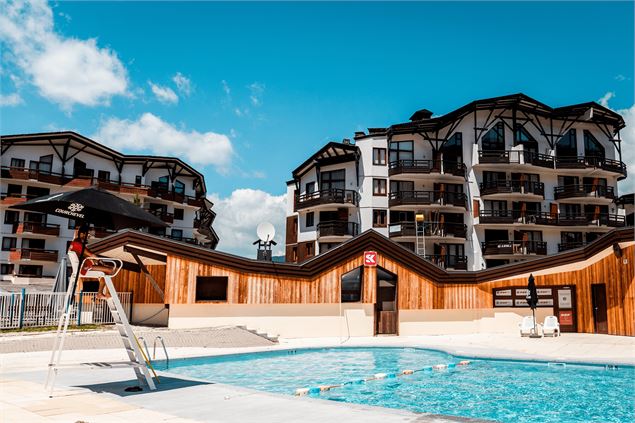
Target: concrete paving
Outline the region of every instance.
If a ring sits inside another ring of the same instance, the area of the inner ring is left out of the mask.
[[[130,369],[96,370],[77,370],[65,369],[60,371],[53,399],[48,397],[43,388],[49,351],[22,353],[9,353],[0,355],[0,422],[127,422],[133,419],[163,422],[284,422],[301,420],[307,422],[342,421],[353,422],[441,422],[474,421],[468,419],[412,413],[403,411],[339,403],[311,398],[302,398],[268,393],[193,379],[161,372],[162,381],[157,392],[128,393],[124,391],[125,387],[137,384]],[[559,338],[532,339],[499,334],[411,337],[387,337],[340,339],[282,339],[279,345],[215,348],[187,347],[169,347],[170,358],[298,348],[337,346],[401,346],[440,349],[459,356],[574,362],[579,361],[606,364],[635,365],[635,338],[584,334],[565,334]],[[63,362],[103,361],[120,360],[125,357],[124,352],[118,349],[109,349],[65,351]]]

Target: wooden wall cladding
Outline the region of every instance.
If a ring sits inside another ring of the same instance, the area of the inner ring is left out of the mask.
[[[151,266],[151,272],[161,287],[165,287],[165,302],[176,304],[195,304],[196,276],[228,276],[228,303],[253,304],[308,303],[338,303],[340,299],[340,279],[343,274],[362,265],[362,255],[350,259],[312,278],[280,277],[268,274],[251,273],[170,255],[165,266]],[[591,292],[591,284],[604,283],[607,289],[608,333],[635,336],[635,245],[622,249],[622,257],[618,258],[612,252],[602,259],[586,268],[536,277],[537,286],[572,285],[576,286],[577,322],[579,332],[594,332]],[[378,259],[379,266],[397,275],[398,309],[472,309],[493,307],[492,289],[501,287],[526,285],[526,278],[514,278],[470,284],[439,283],[379,254]],[[143,274],[123,271],[115,280],[117,288],[123,291],[134,291],[134,303],[157,303],[161,301]],[[362,302],[374,304],[376,296],[376,268],[365,268],[363,273]]]

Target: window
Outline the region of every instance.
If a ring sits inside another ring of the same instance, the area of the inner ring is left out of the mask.
[[[74,161],[73,170],[74,168],[74,177],[88,177],[92,178],[94,174],[94,170],[93,169],[89,169],[86,167],[86,163],[76,158]]]
[[[0,274],[4,275],[11,274],[13,273],[14,269],[14,264],[5,263],[1,263],[3,264],[0,264]]]
[[[342,275],[341,280],[341,303],[350,302],[360,302],[361,300],[362,283],[363,275],[363,267],[359,267],[351,271]]]
[[[385,210],[379,210],[375,209],[377,210],[373,210],[373,227],[386,227],[387,225],[387,211]]]
[[[390,191],[391,193],[402,192],[413,192],[414,190],[414,182],[412,181],[391,181],[390,184]]]
[[[169,177],[167,176],[163,176],[159,178],[157,182],[153,182],[152,185],[157,187],[155,188],[159,190],[165,191],[169,190]]]
[[[6,210],[5,212],[4,219],[4,223],[6,224],[10,224],[17,223],[19,220],[19,213],[18,211],[10,210]]]
[[[560,211],[561,215],[562,215],[569,218],[577,217],[582,215],[582,209],[580,204],[561,204],[560,207]]]
[[[185,184],[177,180],[174,184],[174,192],[178,194],[184,195],[185,193]]]
[[[309,257],[314,255],[314,244],[311,242],[305,244],[306,252],[306,257]]]
[[[445,142],[441,148],[441,152],[443,153],[443,158],[446,163],[451,162],[462,163],[463,152],[462,141],[462,132],[457,132]]]
[[[504,124],[501,122],[499,122],[487,132],[482,138],[482,149],[490,151],[505,151],[505,137]]]
[[[374,178],[373,181],[373,195],[376,196],[386,196],[387,194],[387,180],[385,179],[380,179]]]
[[[25,276],[30,276],[41,277],[42,275],[42,266],[30,265],[20,265],[19,270],[19,274]]]
[[[309,195],[315,192],[315,182],[310,182],[305,184],[305,192],[308,196]]]
[[[389,156],[390,162],[400,161],[401,160],[413,160],[413,141],[394,141],[389,143]]]
[[[172,229],[171,232],[171,238],[175,239],[180,240],[183,238],[183,231],[180,229]]]
[[[184,209],[176,208],[174,210],[174,219],[177,220],[183,220],[184,218]]]
[[[138,186],[142,185],[142,176],[140,175],[136,175],[135,178],[135,185]]]
[[[373,148],[373,165],[386,165],[386,149],[384,148]]]
[[[22,240],[21,246],[22,248],[33,249],[45,249],[45,241],[44,239],[24,238]]]
[[[584,133],[584,138],[585,156],[591,156],[601,158],[605,158],[605,150],[603,146],[599,142],[588,130],[584,130],[583,135]]]
[[[296,262],[297,260],[297,247],[292,247],[291,251],[291,255],[290,260],[287,261]]]
[[[196,281],[196,301],[221,301],[226,302],[227,298],[228,276],[197,276]]]
[[[514,135],[514,139],[515,143],[531,143],[535,142],[535,140],[532,136],[521,124],[517,124],[516,127]]]
[[[68,229],[75,229],[77,226],[77,222],[73,219],[68,219]]]
[[[10,164],[11,167],[18,168],[25,168],[25,161],[24,159],[12,158]]]
[[[320,243],[319,246],[319,250],[320,254],[321,254],[334,248],[339,245],[341,244],[339,243]]]
[[[2,240],[2,251],[10,251],[11,249],[15,249],[17,244],[17,238],[11,237],[3,237]]]
[[[50,189],[48,188],[36,187],[31,186],[27,186],[27,188],[26,193],[29,198],[34,198],[49,195],[50,193]]]
[[[321,190],[345,189],[345,171],[343,168],[342,170],[338,170],[326,172],[321,173],[320,179],[320,186]]]
[[[310,212],[306,214],[306,227],[313,227],[314,225],[314,212]]]
[[[108,171],[99,170],[98,173],[98,179],[101,181],[110,181],[110,172]]]
[[[40,157],[39,162],[38,168],[40,172],[45,173],[51,173],[52,171],[53,157],[52,153],[51,155],[47,155],[43,156]]]
[[[7,187],[7,196],[11,197],[12,196],[20,196],[22,193],[22,185],[10,184]]]
[[[570,129],[564,136],[559,139],[556,145],[556,157],[577,157],[577,146],[576,129]]]

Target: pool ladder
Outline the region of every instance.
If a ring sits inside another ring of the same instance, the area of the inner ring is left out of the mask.
[[[166,363],[166,368],[169,367],[169,357],[166,346],[164,340],[161,336],[155,336],[153,343],[153,349],[152,360],[156,360],[156,353],[157,341],[160,341],[162,348],[164,352]],[[139,341],[143,342],[146,352],[148,358],[150,359],[150,354],[148,346],[144,337],[138,337]]]

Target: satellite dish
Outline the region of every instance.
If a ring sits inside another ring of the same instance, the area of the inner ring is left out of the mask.
[[[267,222],[263,222],[258,225],[257,230],[257,234],[260,240],[264,242],[268,242],[272,241],[275,235],[275,228],[271,223]]]

